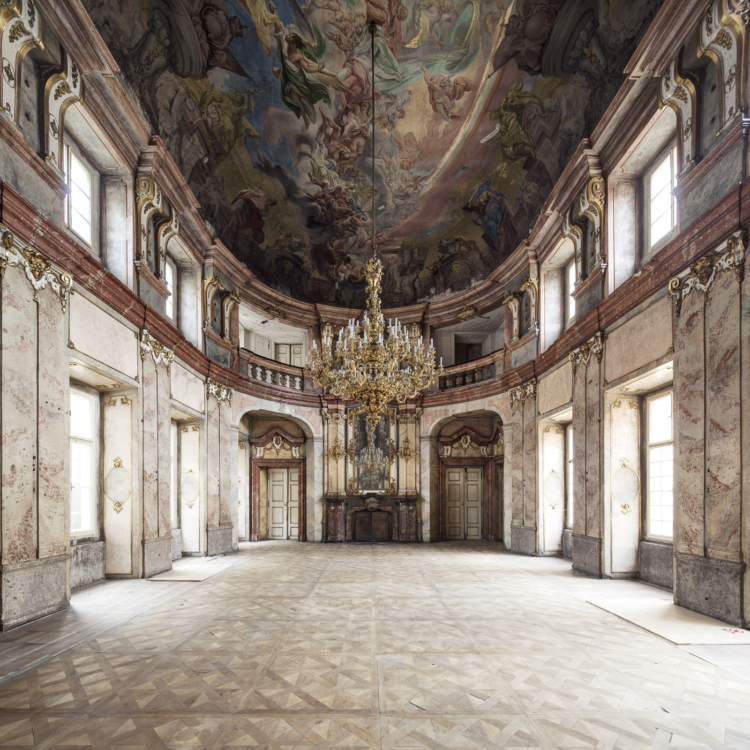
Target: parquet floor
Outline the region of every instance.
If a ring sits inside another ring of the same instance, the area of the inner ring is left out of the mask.
[[[0,658],[60,635],[62,645],[16,676],[0,679],[0,748],[115,748],[122,750],[169,748],[350,748],[605,750],[750,748],[750,682],[585,603],[579,592],[603,585],[641,586],[633,583],[591,581],[573,576],[568,560],[513,557],[494,544],[380,545],[330,545],[277,542],[245,546],[242,563],[198,585],[108,581],[100,587],[113,602],[118,590],[149,594],[140,614],[114,616],[69,642],[54,628],[76,614],[77,596],[71,612],[46,618],[46,630],[23,628],[0,636]],[[163,592],[155,603],[149,585]]]

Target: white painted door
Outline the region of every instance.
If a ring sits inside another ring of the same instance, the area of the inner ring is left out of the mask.
[[[295,468],[283,468],[275,469],[271,468],[268,472],[268,539],[299,539],[299,470]]]
[[[295,344],[291,346],[291,365],[302,368],[304,365],[303,352],[303,348],[301,344]]]
[[[481,540],[482,500],[482,467],[446,467],[446,540]]]
[[[270,539],[287,539],[288,487],[288,470],[284,468],[268,470],[268,497],[269,501],[268,516],[268,535]]]
[[[288,517],[287,539],[299,539],[299,469],[291,467],[288,471],[289,482],[288,489]]]
[[[276,361],[285,364],[290,364],[290,346],[287,344],[275,344],[275,357]]]

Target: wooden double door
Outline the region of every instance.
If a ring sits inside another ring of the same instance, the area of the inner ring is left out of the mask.
[[[445,467],[446,519],[446,540],[482,540],[483,489],[483,468],[474,466]]]
[[[268,468],[268,539],[292,539],[297,540],[299,536],[299,517],[300,513],[299,492],[299,469],[295,467]]]

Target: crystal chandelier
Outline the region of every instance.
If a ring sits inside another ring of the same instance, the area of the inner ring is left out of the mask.
[[[366,271],[368,302],[362,323],[351,318],[347,327],[340,328],[334,350],[332,333],[328,329],[323,337],[320,353],[314,340],[309,371],[315,381],[334,395],[359,402],[367,414],[365,418],[373,430],[389,403],[394,400],[401,403],[429,387],[435,375],[442,372],[442,357],[440,367],[436,367],[435,349],[431,340],[429,349],[425,349],[423,338],[400,323],[389,321],[387,332],[380,299],[382,271],[382,263],[377,257],[375,219],[376,192],[375,179],[375,35],[378,28],[373,21],[370,25],[371,39],[372,86],[371,111],[372,164],[371,168],[372,194],[371,236],[372,256],[367,262]],[[372,445],[372,434],[368,434],[368,447]]]

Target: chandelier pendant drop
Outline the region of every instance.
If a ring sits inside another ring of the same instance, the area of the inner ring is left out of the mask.
[[[396,319],[394,324],[389,320],[387,331],[380,301],[382,270],[382,262],[375,257],[377,251],[375,221],[376,188],[375,171],[375,37],[378,27],[372,21],[370,25],[371,41],[372,86],[371,99],[372,191],[371,234],[372,256],[367,262],[366,273],[368,300],[362,323],[351,318],[347,327],[341,327],[334,349],[333,337],[329,329],[324,335],[320,352],[314,340],[309,373],[322,388],[328,388],[333,395],[360,403],[366,413],[369,453],[366,458],[370,465],[366,468],[373,470],[380,466],[382,458],[374,453],[374,430],[388,404],[395,400],[401,403],[429,387],[436,373],[442,373],[442,360],[440,367],[436,366],[436,352],[431,340],[428,350],[424,347],[423,336],[417,336],[416,326],[411,332]]]

